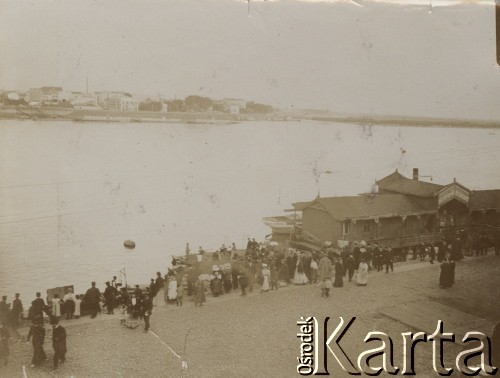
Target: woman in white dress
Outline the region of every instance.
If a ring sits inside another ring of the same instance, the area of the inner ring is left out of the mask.
[[[52,300],[52,315],[56,317],[59,319],[61,315],[61,305],[60,301],[61,301],[58,294],[54,294],[54,296]]]
[[[306,284],[308,283],[308,279],[305,273],[303,261],[303,259],[301,255],[299,255],[297,261],[297,263],[294,276],[294,284],[301,285]]]
[[[366,286],[368,281],[368,265],[363,258],[361,261],[358,268],[357,277],[357,285],[360,286]]]
[[[261,292],[265,292],[269,291],[270,285],[269,286],[270,280],[270,271],[267,264],[263,263],[265,264],[262,264],[262,273],[263,281],[262,285]]]
[[[175,300],[177,297],[177,283],[176,278],[175,276],[171,276],[169,280],[168,288],[168,292],[167,297],[168,295],[168,300],[171,301]]]

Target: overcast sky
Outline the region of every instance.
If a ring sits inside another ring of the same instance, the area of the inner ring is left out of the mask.
[[[177,1],[138,1],[118,0],[96,1],[40,1],[0,0],[0,89],[17,89],[53,85],[70,90],[84,90],[87,76],[90,90],[124,90],[134,93],[183,97],[194,94],[216,98],[235,97],[264,102],[279,106],[326,108],[341,113],[366,113],[489,119],[499,120],[500,70],[496,63],[495,46],[495,23],[493,2],[440,7],[440,1],[433,1],[434,6],[400,5],[358,1],[366,6],[358,6],[351,2],[323,3],[282,1],[278,2],[251,2],[250,8],[246,1]]]

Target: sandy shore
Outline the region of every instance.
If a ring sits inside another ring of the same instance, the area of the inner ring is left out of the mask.
[[[292,286],[261,294],[256,290],[245,298],[233,293],[217,298],[209,298],[204,307],[196,307],[187,297],[182,308],[172,305],[156,308],[151,319],[152,332],[143,334],[142,329],[129,330],[121,327],[117,315],[101,315],[95,320],[85,318],[75,321],[62,321],[68,332],[68,344],[67,363],[53,372],[51,359],[38,368],[29,368],[32,352],[32,345],[21,342],[12,345],[9,366],[0,368],[0,377],[22,376],[24,364],[28,377],[53,376],[68,377],[113,376],[169,377],[181,375],[181,359],[189,364],[184,376],[195,377],[237,376],[242,377],[285,377],[296,376],[296,358],[299,352],[298,328],[295,322],[302,316],[331,317],[333,324],[337,324],[339,315],[348,320],[352,316],[358,318],[342,344],[346,351],[355,355],[366,348],[362,341],[368,331],[374,330],[386,332],[395,340],[395,363],[401,363],[400,333],[410,331],[405,325],[379,314],[378,309],[385,306],[421,299],[439,302],[497,323],[500,313],[500,301],[492,300],[500,295],[500,257],[491,256],[468,259],[457,264],[455,287],[443,291],[437,285],[439,266],[420,262],[396,263],[395,273],[371,272],[368,287],[358,287],[353,283],[344,282],[344,288],[332,290],[330,299],[321,298],[317,285]],[[416,357],[417,376],[435,376],[432,370],[432,348],[420,348]],[[452,361],[460,347],[452,344],[445,356],[445,361]],[[47,338],[45,347],[49,360],[53,355],[51,340]],[[21,333],[26,334],[28,329],[22,329]]]

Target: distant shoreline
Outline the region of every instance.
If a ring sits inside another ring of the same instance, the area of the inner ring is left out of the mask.
[[[60,108],[28,108],[5,107],[0,109],[0,120],[24,120],[28,119],[46,121],[104,122],[141,123],[178,123],[211,124],[230,124],[249,121],[310,121],[328,123],[340,123],[355,124],[365,126],[393,126],[426,127],[475,128],[500,128],[500,121],[467,119],[427,118],[423,117],[403,116],[353,115],[330,114],[326,112],[322,114],[311,112],[297,112],[291,113],[281,112],[269,114],[233,114],[217,112],[155,112],[139,111],[135,112],[125,111],[68,109]]]
[[[328,122],[353,123],[367,126],[371,125],[386,126],[398,126],[421,127],[440,127],[463,128],[500,128],[500,121],[477,120],[467,119],[462,120],[458,119],[432,118],[415,117],[393,116],[317,116],[308,118],[313,121]]]
[[[7,108],[0,108],[0,119],[29,119],[47,121],[61,120],[65,121],[86,122],[108,122],[169,123],[175,122],[196,123],[220,123],[227,124],[236,123],[242,121],[281,121],[285,120],[286,116],[282,114],[233,114],[217,112],[168,112],[128,111],[100,110],[52,108],[23,108],[9,107]]]

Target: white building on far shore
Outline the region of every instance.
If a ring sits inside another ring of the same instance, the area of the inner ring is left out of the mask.
[[[107,108],[111,110],[128,111],[138,111],[139,101],[134,98],[126,96],[114,96],[108,98],[107,103]]]

